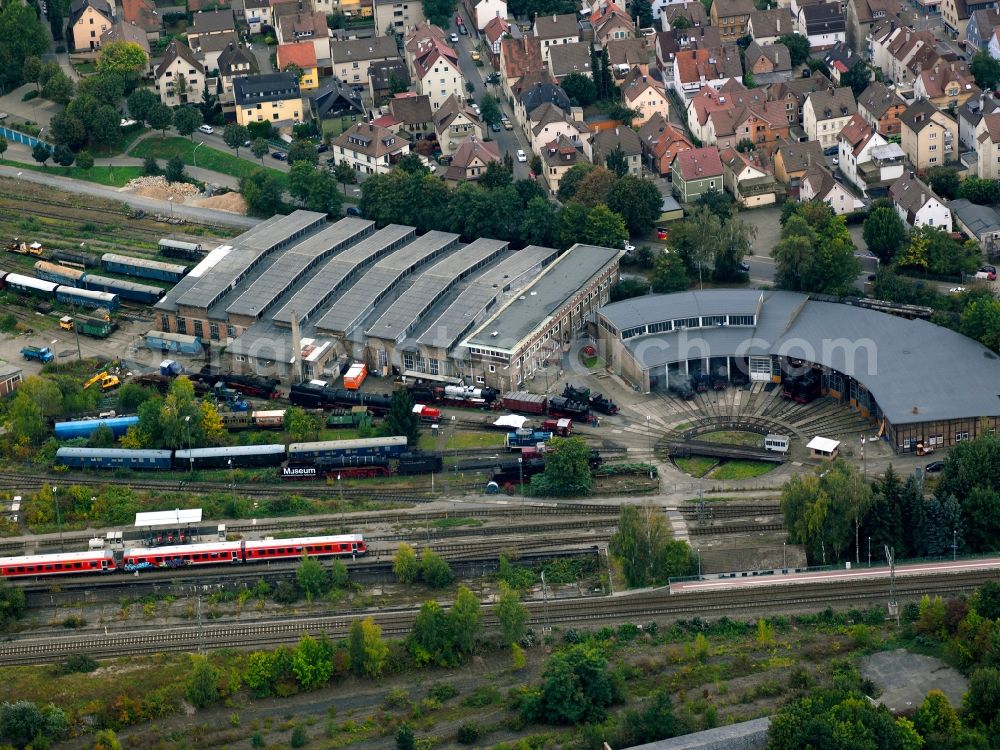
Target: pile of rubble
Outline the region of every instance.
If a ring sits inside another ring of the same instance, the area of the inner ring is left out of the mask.
[[[137,191],[143,191],[151,188],[159,192],[182,198],[199,194],[199,189],[193,184],[181,182],[170,183],[162,176],[144,176],[129,181],[125,186],[124,190]]]

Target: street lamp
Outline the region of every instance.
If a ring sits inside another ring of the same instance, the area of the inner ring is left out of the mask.
[[[786,544],[787,543],[783,541],[782,546],[783,544],[783,570],[787,570]]]
[[[191,448],[190,421],[191,417],[189,415],[184,418],[186,426],[187,438],[189,457],[189,473],[193,473],[193,456]]]
[[[522,457],[518,457],[519,475],[520,494],[523,502],[524,493],[523,482],[523,461]]]
[[[168,203],[169,201],[171,219],[173,219],[173,200],[174,200],[173,196],[168,196]]]
[[[235,472],[232,458],[227,459],[227,463],[230,469],[231,474],[232,490],[234,506],[233,507],[235,513],[236,505],[236,495]]]
[[[58,534],[59,532],[60,551],[63,551],[63,539],[61,527],[61,517],[57,491],[58,491],[58,487],[54,486],[52,487],[56,515]]]
[[[957,560],[957,529],[953,529],[953,561]]]
[[[200,141],[194,148],[192,152],[193,160],[193,167],[197,168],[196,157],[196,153],[198,149],[205,143]]]
[[[870,569],[871,565],[871,536],[868,536],[868,566]]]
[[[700,548],[695,551],[697,551],[698,565],[698,578],[700,579],[702,574],[701,571],[701,565]]]

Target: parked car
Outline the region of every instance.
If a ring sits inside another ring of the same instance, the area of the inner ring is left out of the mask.
[[[501,120],[503,126],[505,130],[509,131],[513,129],[513,126],[510,120],[504,115]]]
[[[328,145],[321,143],[316,146],[317,153],[323,153],[329,151],[330,147]]]
[[[960,294],[966,292],[967,288],[963,286],[957,286],[949,289],[949,293],[956,294]]]
[[[451,43],[457,43],[458,41],[458,34],[453,32],[450,35],[450,39]]]
[[[198,130],[203,133],[208,134],[214,134],[214,128],[208,125],[204,124],[199,126]]]
[[[518,149],[516,152],[517,161],[523,163],[527,162],[527,158],[525,153],[523,149]]]
[[[741,271],[745,273],[750,273],[750,265],[748,260],[744,259],[740,261],[739,267]]]
[[[937,460],[929,463],[924,467],[925,473],[937,473],[943,470],[944,465],[944,461]]]
[[[468,35],[468,31],[465,25],[459,25],[458,27],[460,35]]]
[[[836,156],[839,152],[839,146],[832,146],[824,149],[823,154],[827,156]]]
[[[247,140],[243,142],[242,146],[245,148],[249,148],[253,145],[251,140]]]
[[[273,159],[280,161],[287,161],[287,156],[284,152],[276,151],[271,154]]]
[[[657,240],[664,241],[668,239],[668,230],[664,227],[657,227]]]
[[[499,123],[495,122],[490,124],[490,130],[493,132],[499,132],[501,131],[501,127]]]
[[[990,281],[995,281],[997,278],[997,272],[995,266],[989,265],[985,265],[980,268],[978,276],[979,278],[979,274],[985,274],[984,278],[988,279]]]
[[[346,215],[360,217],[361,213],[360,209],[355,206],[348,206],[346,210]]]
[[[480,61],[481,57],[480,53],[477,51],[473,51],[471,54],[471,59],[475,62],[476,62]]]

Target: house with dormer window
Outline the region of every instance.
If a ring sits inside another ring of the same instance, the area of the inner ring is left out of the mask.
[[[385,174],[391,172],[398,160],[409,153],[409,145],[406,140],[390,130],[371,123],[358,122],[332,141],[332,149],[337,162],[345,161],[357,171],[366,174]]]

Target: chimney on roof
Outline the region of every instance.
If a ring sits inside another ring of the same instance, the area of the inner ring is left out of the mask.
[[[926,200],[926,196],[924,192],[922,190],[921,193],[921,200],[920,205],[922,205],[924,204]]]

